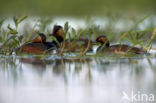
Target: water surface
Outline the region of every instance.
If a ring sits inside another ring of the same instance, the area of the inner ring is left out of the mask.
[[[42,59],[33,57],[29,58],[25,57],[26,58],[18,57],[1,57],[0,62],[0,103],[129,103],[129,101],[122,99],[123,93],[121,92],[125,92],[129,95],[133,90],[136,93],[140,93],[152,94],[156,97],[156,59],[154,58],[143,57],[135,58],[116,58],[111,56],[109,57],[101,57],[92,58],[94,57],[82,58],[57,58],[50,57],[46,59]],[[50,60],[49,58],[54,58]]]

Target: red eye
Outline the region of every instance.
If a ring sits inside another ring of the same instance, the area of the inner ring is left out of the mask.
[[[43,43],[42,39],[40,39],[40,42]]]
[[[59,34],[59,32],[56,32],[56,34]]]

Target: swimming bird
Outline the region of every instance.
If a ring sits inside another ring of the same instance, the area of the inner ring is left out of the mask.
[[[37,34],[39,35],[33,39],[31,43],[29,43],[22,45],[19,49],[19,50],[21,53],[34,54],[49,54],[53,53],[52,54],[58,50],[59,46],[59,44],[63,41],[62,30],[61,32],[62,27],[58,26],[55,26],[53,30],[53,35],[56,39],[56,41],[48,42],[47,43],[45,34],[41,33]]]
[[[131,53],[139,54],[143,54],[146,53],[144,49],[136,47],[131,46],[124,44],[120,44],[110,45],[110,43],[106,36],[99,36],[96,40],[97,43],[101,43],[99,44],[102,45],[97,48],[97,52],[104,53],[111,53],[120,54],[124,54],[128,52]]]

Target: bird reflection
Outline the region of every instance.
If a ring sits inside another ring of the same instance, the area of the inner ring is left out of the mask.
[[[37,58],[21,58],[20,61],[22,64],[26,64],[31,65],[33,69],[37,70],[41,74],[45,71],[48,65],[52,66],[52,69],[53,73],[57,74],[55,75],[61,74],[65,74],[63,73],[67,71],[64,70],[68,69],[68,70],[70,69],[72,65],[76,65],[74,66],[75,68],[75,73],[77,73],[81,71],[82,69],[82,65],[86,63],[88,63],[92,61],[92,59],[79,59],[81,58],[77,59],[78,58],[74,59],[60,59],[52,60],[48,60]]]
[[[155,90],[156,83],[155,77],[156,79],[155,61],[155,57],[154,59],[150,59],[120,58],[104,58],[98,57],[96,58],[73,58],[51,59],[51,60],[44,58],[45,59],[39,58],[18,58],[20,59],[10,58],[6,59],[6,58],[0,60],[1,61],[0,68],[1,77],[4,77],[0,80],[3,82],[10,83],[6,85],[12,85],[16,86],[17,85],[21,85],[23,83],[29,86],[30,85],[37,85],[52,86],[65,85],[67,86],[73,84],[75,85],[80,84],[81,86],[86,85],[84,86],[91,85],[97,85],[94,83],[99,83],[99,81],[102,83],[106,84],[110,82],[110,85],[114,84],[118,86],[122,85],[123,83],[128,86],[132,85],[136,88],[147,88]]]

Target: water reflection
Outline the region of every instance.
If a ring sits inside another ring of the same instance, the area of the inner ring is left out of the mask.
[[[127,59],[125,58],[85,58],[79,59],[81,58],[75,58],[48,60],[37,58],[1,58],[0,62],[0,103],[52,103],[50,102],[59,103],[101,103],[105,102],[110,103],[130,103],[126,100],[122,100],[122,91],[129,93],[133,90],[135,92],[139,91],[142,93],[153,93],[156,97],[156,63],[155,65],[156,59],[154,58],[144,58],[140,59],[132,58]]]

